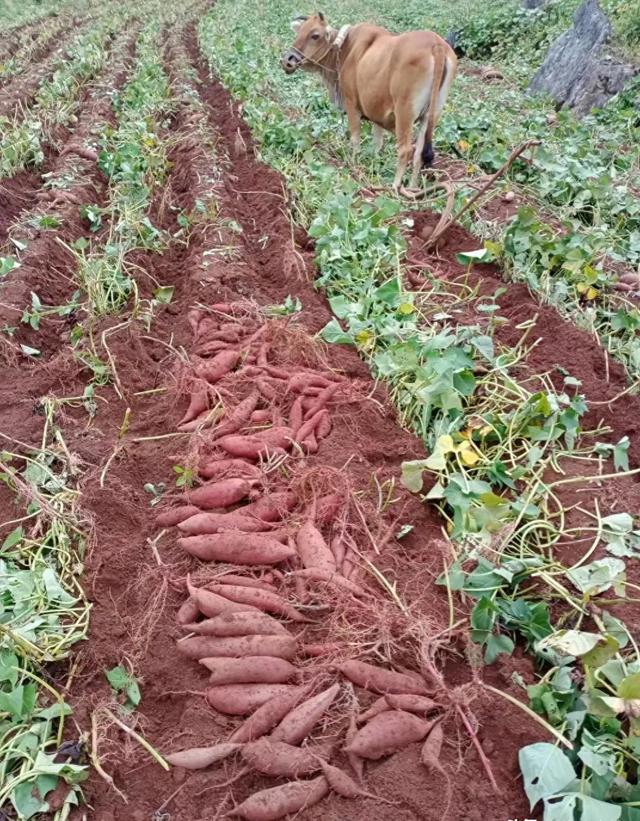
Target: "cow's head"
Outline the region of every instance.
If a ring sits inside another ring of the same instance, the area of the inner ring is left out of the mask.
[[[294,43],[282,56],[282,66],[285,72],[289,74],[304,66],[311,67],[320,63],[329,52],[335,31],[328,23],[324,15],[320,11],[310,16],[302,16],[294,19],[291,24],[296,36]]]

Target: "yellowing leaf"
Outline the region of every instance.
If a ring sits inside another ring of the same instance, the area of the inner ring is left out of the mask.
[[[414,304],[407,303],[403,303],[398,306],[398,312],[403,315],[408,315],[412,314],[415,310]]]
[[[466,171],[468,174],[472,174],[476,172],[477,168],[474,164],[468,164],[466,167]]]
[[[468,449],[461,449],[460,454],[462,461],[466,466],[473,466],[479,462],[480,458],[479,454],[475,451],[470,448]]]
[[[468,142],[464,140],[459,140],[458,143],[458,148],[462,151],[466,151],[468,150],[470,146]]]
[[[436,446],[438,451],[444,454],[456,451],[456,448],[453,439],[450,435],[442,435],[438,438]]]
[[[583,294],[586,292],[589,286],[584,282],[581,282],[577,284],[577,289],[578,293]]]
[[[598,295],[598,290],[596,289],[592,286],[590,286],[587,290],[585,295],[587,300],[594,300]]]
[[[361,345],[366,345],[372,340],[373,336],[371,332],[365,329],[358,332],[355,337],[356,342]]]

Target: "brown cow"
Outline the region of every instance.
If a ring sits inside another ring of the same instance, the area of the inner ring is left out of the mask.
[[[455,53],[445,40],[431,31],[416,31],[395,35],[380,27],[365,23],[343,27],[338,31],[330,26],[321,12],[311,16],[296,18],[291,24],[297,36],[293,45],[282,57],[282,66],[289,75],[300,68],[320,74],[333,103],[347,112],[354,153],[359,147],[361,118],[372,121],[376,151],[381,149],[385,130],[396,131],[398,161],[393,186],[395,191],[415,195],[421,165],[430,166],[434,156],[432,144],[433,134],[456,72],[457,60]],[[415,122],[420,124],[413,160],[410,192],[402,188],[403,176],[412,156],[412,131]]]

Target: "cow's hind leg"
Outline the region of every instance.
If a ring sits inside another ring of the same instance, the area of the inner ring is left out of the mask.
[[[412,153],[412,135],[414,118],[412,108],[408,100],[406,103],[396,108],[396,123],[397,161],[396,172],[393,185],[393,190],[397,193],[408,193],[402,189],[402,181],[408,164],[411,159]]]
[[[415,147],[413,161],[413,167],[410,185],[410,189],[416,189],[418,184],[419,175],[427,148],[431,151],[431,157],[433,160],[433,151],[430,143],[425,142],[428,126],[428,118],[426,115],[421,122]]]
[[[385,130],[381,127],[374,123],[372,127],[373,132],[373,136],[374,150],[376,155],[380,153],[383,147],[385,134]]]

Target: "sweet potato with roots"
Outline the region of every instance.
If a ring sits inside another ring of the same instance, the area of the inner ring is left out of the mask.
[[[205,485],[185,493],[188,502],[202,509],[224,508],[229,507],[247,497],[251,490],[252,485],[249,480],[241,478],[229,478],[224,480]]]
[[[209,683],[213,686],[232,684],[254,683],[261,684],[278,684],[285,683],[296,675],[297,670],[291,663],[283,659],[265,655],[255,655],[238,658],[220,657],[202,657],[198,662],[210,671]]]
[[[194,420],[209,408],[209,402],[208,389],[206,384],[201,383],[193,386],[189,405],[184,415],[178,423],[179,428],[183,425]]]
[[[215,584],[228,585],[238,585],[267,591],[276,595],[277,591],[274,585],[264,579],[256,579],[252,577],[229,573],[224,573],[213,578],[211,582],[209,582],[204,586],[215,591]]]
[[[332,427],[331,419],[328,411],[324,411],[324,413],[318,422],[316,428],[315,433],[316,437],[320,440],[326,438],[331,433]]]
[[[254,793],[241,804],[235,807],[229,814],[239,816],[247,821],[276,821],[290,814],[296,813],[313,806],[323,799],[329,793],[329,787],[324,775],[311,780],[291,782]]]
[[[426,714],[435,710],[441,709],[441,705],[429,697],[412,694],[393,694],[389,693],[379,698],[365,711],[358,716],[358,720],[360,723],[368,721],[380,713],[393,709],[403,710],[420,714]]]
[[[289,686],[287,691],[277,695],[270,699],[261,706],[235,730],[230,738],[231,742],[248,742],[261,737],[266,734],[282,720],[310,691],[310,685],[302,686]]]
[[[318,764],[329,785],[331,790],[342,797],[349,799],[361,797],[365,797],[386,803],[394,803],[389,800],[368,792],[358,785],[349,775],[339,768],[330,764],[320,758]]]
[[[300,372],[293,375],[287,375],[288,381],[287,390],[297,393],[302,393],[306,388],[313,387],[317,387],[324,390],[329,384],[329,380],[319,374],[311,372]]]
[[[282,623],[263,612],[245,609],[245,610],[226,612],[214,617],[206,619],[200,622],[182,623],[185,630],[203,636],[227,637],[257,635],[291,635]]]
[[[326,568],[313,567],[292,571],[291,575],[314,581],[322,582],[349,593],[354,596],[361,598],[365,597],[369,595],[365,589],[350,579],[346,579],[336,571],[332,571]]]
[[[330,384],[318,394],[314,402],[309,405],[304,417],[305,421],[308,420],[320,411],[324,411],[326,405],[335,394],[341,386],[339,382]]]
[[[311,417],[308,421],[304,421],[296,433],[296,441],[303,442],[311,436],[320,422],[325,411],[319,411]]]
[[[331,550],[325,541],[321,533],[315,526],[312,520],[308,519],[300,528],[296,536],[296,544],[298,554],[305,568],[318,568],[326,570],[330,573],[335,573],[337,568],[335,558]]]
[[[261,532],[269,530],[270,524],[250,516],[244,515],[238,511],[227,513],[203,513],[198,509],[198,513],[177,523],[179,531],[188,536],[214,534],[230,530],[242,531],[246,533]]]
[[[275,635],[252,635],[229,637],[195,636],[178,641],[176,646],[179,652],[189,658],[199,660],[203,658],[222,657],[239,657],[262,655],[291,660],[296,656],[297,642],[293,636],[281,635]]]
[[[309,749],[304,749],[284,743],[262,737],[258,740],[248,743],[243,746],[241,755],[243,760],[253,769],[260,773],[274,777],[280,777],[297,778],[318,772],[321,768],[321,758],[316,752]]]
[[[260,533],[248,533],[237,531],[227,531],[212,535],[189,536],[178,539],[178,545],[188,553],[204,561],[214,561],[227,562],[239,565],[271,565],[283,562],[295,556],[295,551],[275,539]]]
[[[219,438],[223,436],[235,433],[247,424],[256,408],[260,399],[260,395],[258,391],[254,391],[237,405],[232,412],[227,415],[223,422],[218,425],[213,432],[214,438]]]
[[[292,431],[294,437],[296,437],[297,433],[303,422],[303,409],[302,407],[303,397],[299,395],[294,401],[289,412],[289,425]]]
[[[294,685],[276,684],[234,684],[209,687],[205,693],[208,704],[222,714],[244,716],[251,713],[273,699],[300,689]]]
[[[259,481],[263,478],[263,474],[258,466],[240,459],[216,459],[202,464],[198,471],[200,476],[209,479],[239,478],[252,479]]]
[[[282,520],[295,508],[297,499],[294,493],[288,492],[277,492],[260,498],[242,509],[243,514],[249,514],[265,522],[276,522]]]
[[[261,590],[247,587],[231,585],[217,585],[212,587],[213,591],[238,603],[246,604],[269,613],[277,614],[295,622],[303,622],[308,621],[295,608],[278,595],[265,590]]]
[[[330,707],[335,699],[340,689],[340,684],[336,683],[332,686],[302,703],[288,714],[278,725],[269,738],[275,741],[281,741],[293,745],[298,745],[304,740]]]
[[[242,605],[232,601],[205,589],[196,587],[192,585],[188,576],[187,581],[187,587],[189,594],[201,613],[208,617],[214,617],[226,612],[241,612],[253,609],[248,605]]]
[[[200,512],[200,509],[194,505],[182,505],[177,507],[171,508],[160,512],[156,518],[156,525],[163,528],[175,526],[192,516]]]
[[[217,442],[220,447],[233,457],[257,460],[262,457],[267,457],[274,454],[281,454],[285,453],[284,449],[280,447],[272,445],[268,442],[254,435],[248,435],[233,434],[219,438]]]
[[[426,684],[421,683],[419,679],[406,674],[390,671],[361,661],[351,660],[341,665],[339,669],[351,682],[363,688],[379,694],[396,693],[405,694],[428,695]]]
[[[287,426],[274,426],[261,431],[257,431],[252,434],[253,437],[263,442],[270,448],[279,448],[285,450],[291,447],[293,440],[293,432],[291,428]]]
[[[178,752],[165,755],[166,761],[173,766],[191,770],[203,769],[228,757],[242,748],[241,744],[237,743],[223,742],[209,747],[191,748]]]
[[[240,360],[241,356],[240,352],[236,350],[224,350],[210,360],[199,363],[196,369],[197,376],[204,379],[210,384],[214,384],[236,367]]]
[[[355,753],[358,757],[375,760],[398,751],[412,743],[422,741],[430,730],[431,724],[410,713],[398,710],[383,712],[375,716],[362,728],[355,735],[345,750],[349,753]]]
[[[185,626],[196,621],[200,613],[197,602],[190,596],[180,607],[176,616],[176,621],[178,625]]]

